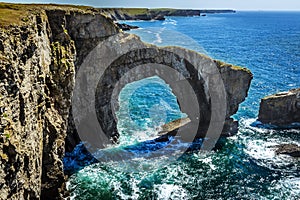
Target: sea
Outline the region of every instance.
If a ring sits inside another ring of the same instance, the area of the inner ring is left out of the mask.
[[[197,139],[193,144],[184,142],[179,138],[171,136],[157,140],[157,130],[163,124],[187,115],[181,112],[171,88],[158,75],[125,85],[119,96],[120,107],[116,114],[118,121],[118,130],[120,134],[120,143],[103,150],[99,150],[99,155],[108,158],[97,161],[90,156],[86,156],[87,152],[83,150],[83,144],[79,144],[72,153],[66,153],[64,160],[65,169],[69,176],[67,186],[73,199],[87,200],[92,199],[99,200],[114,199],[165,200],[236,199],[276,199],[280,200],[289,199],[293,200],[300,199],[300,160],[286,155],[276,155],[274,145],[286,143],[300,144],[300,131],[295,125],[288,128],[272,127],[266,126],[257,121],[260,101],[264,96],[300,87],[300,12],[240,11],[235,13],[217,14],[209,14],[205,16],[185,17],[168,17],[163,21],[121,21],[128,24],[141,27],[128,32],[140,36],[143,41],[160,46],[179,46],[188,48],[222,61],[250,69],[253,74],[253,78],[247,99],[240,105],[237,113],[232,117],[239,121],[239,132],[234,136],[220,139],[215,150],[207,152],[199,151],[202,141]],[[119,159],[110,159],[116,152],[122,152],[125,156]]]

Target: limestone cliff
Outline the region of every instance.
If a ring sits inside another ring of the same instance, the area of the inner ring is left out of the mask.
[[[70,111],[72,94],[75,83],[75,76],[88,53],[100,42],[117,35],[118,40],[111,39],[112,44],[116,45],[128,42],[127,46],[130,47],[130,41],[134,41],[139,45],[145,47],[151,47],[142,42],[135,36],[124,34],[119,34],[120,30],[116,26],[111,19],[101,14],[100,10],[87,7],[62,6],[50,5],[27,5],[5,4],[1,3],[0,8],[0,118],[0,199],[63,199],[65,189],[64,184],[65,180],[62,162],[65,150],[65,142],[70,151],[79,141]],[[248,70],[215,61],[225,85],[227,95],[226,108],[226,125],[229,132],[234,123],[229,117],[238,110],[238,104],[245,99],[253,75]],[[151,59],[162,63],[173,64],[189,69],[189,62],[184,62],[175,55],[171,55],[164,49],[152,46],[147,54],[137,51],[123,57],[114,63],[113,67],[117,67],[117,75],[123,75],[126,71],[121,68],[128,69],[135,65],[130,61],[139,61],[144,62]],[[108,126],[112,131],[110,136],[115,136],[116,122],[112,120],[112,112],[104,112],[104,116],[99,118],[103,126],[115,124]],[[200,84],[199,94],[204,95],[203,83],[197,78],[198,74],[192,71],[188,71],[195,84]],[[101,91],[109,91],[109,85],[104,85]],[[99,96],[98,100],[106,100],[109,96]],[[201,96],[205,103],[209,103],[205,96]],[[206,108],[206,104],[200,105]]]
[[[1,17],[7,14],[7,18],[1,20],[2,27],[0,31],[0,117],[0,199],[59,199],[63,197],[64,185],[65,180],[63,170],[62,159],[64,155],[64,148],[72,93],[75,77],[75,63],[80,63],[82,58],[93,45],[103,38],[116,33],[119,31],[110,19],[96,12],[71,7],[1,4],[0,9]],[[15,18],[10,19],[10,13],[13,13]]]

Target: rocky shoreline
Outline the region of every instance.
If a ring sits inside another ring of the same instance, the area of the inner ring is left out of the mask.
[[[122,20],[142,20],[146,21],[155,20],[164,20],[169,16],[179,16],[183,17],[198,16],[206,16],[206,14],[211,14],[230,13],[234,13],[237,11],[233,10],[207,10],[185,9],[157,9],[135,8],[107,8],[105,9],[99,9],[101,13],[102,13],[116,21],[117,26],[121,29],[121,30],[126,31],[139,28],[139,27],[117,22],[117,21]]]
[[[292,89],[286,92],[282,92],[270,95],[267,96],[261,99],[259,111],[258,119],[263,125],[263,127],[280,128],[288,129],[291,128],[300,128],[300,88]],[[285,143],[274,146],[275,152],[278,155],[282,154],[287,155],[298,158],[300,157],[300,146],[296,144],[287,144]]]
[[[0,199],[61,199],[67,196],[65,188],[65,179],[62,160],[65,153],[65,141],[67,134],[69,114],[76,70],[76,66],[79,66],[83,59],[94,45],[109,36],[121,32],[112,20],[99,13],[90,11],[90,9],[71,6],[30,5],[8,4],[0,3],[1,18],[0,23],[1,27],[0,32],[0,103],[1,107],[0,140]]]

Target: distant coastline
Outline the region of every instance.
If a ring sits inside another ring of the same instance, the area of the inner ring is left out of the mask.
[[[159,8],[155,9],[141,8],[99,8],[100,11],[115,20],[163,20],[168,16],[204,16],[207,14],[228,13],[234,13],[237,11],[229,9],[219,10],[214,10],[208,9],[210,10],[202,9],[204,10],[196,9],[179,9]]]

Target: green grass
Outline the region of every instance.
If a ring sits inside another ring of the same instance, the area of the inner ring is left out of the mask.
[[[1,5],[0,6],[0,25],[3,26],[7,26],[13,24],[20,24],[22,21],[23,17],[27,18],[28,13],[23,11],[23,10],[9,8],[5,8],[5,6]]]
[[[104,8],[101,10],[107,11],[105,12],[110,12],[116,10],[117,10],[129,15],[140,15],[149,13],[149,9],[145,8]]]
[[[72,10],[78,10],[85,11],[93,9],[91,8],[93,7],[85,6],[66,5],[52,4],[20,4],[4,3],[0,3],[0,26],[3,27],[16,24],[17,25],[21,25],[19,24],[30,22],[30,15],[37,14],[46,9],[63,9],[67,11]]]
[[[150,9],[151,12],[164,12],[168,11],[170,15],[172,13],[173,13],[177,11],[177,9],[165,8],[156,8],[154,9]]]
[[[111,12],[114,10],[119,10],[125,14],[132,15],[142,15],[164,11],[168,11],[171,13],[176,11],[176,9],[164,8],[149,9],[147,8],[104,8],[100,9],[94,8],[88,6],[74,5],[52,4],[20,4],[4,3],[0,3],[0,26],[3,27],[15,24],[17,25],[30,22],[30,15],[37,14],[41,12],[41,10],[62,9],[67,11],[74,10],[84,11],[84,12],[93,10],[94,11],[99,10],[103,10],[107,12]]]
[[[131,15],[136,15],[145,14],[149,13],[149,10],[145,8],[123,8],[122,10]]]
[[[225,63],[224,62],[219,60],[215,60],[216,65],[220,67],[229,67],[234,70],[240,71],[244,71],[252,75],[251,71],[247,68],[238,66]]]
[[[156,8],[152,9],[144,8],[107,8],[103,10],[109,11],[108,12],[113,10],[117,10],[129,15],[139,15],[148,14],[152,12],[153,13],[161,12],[164,11],[168,11],[170,13],[174,12],[178,9],[166,8]]]

